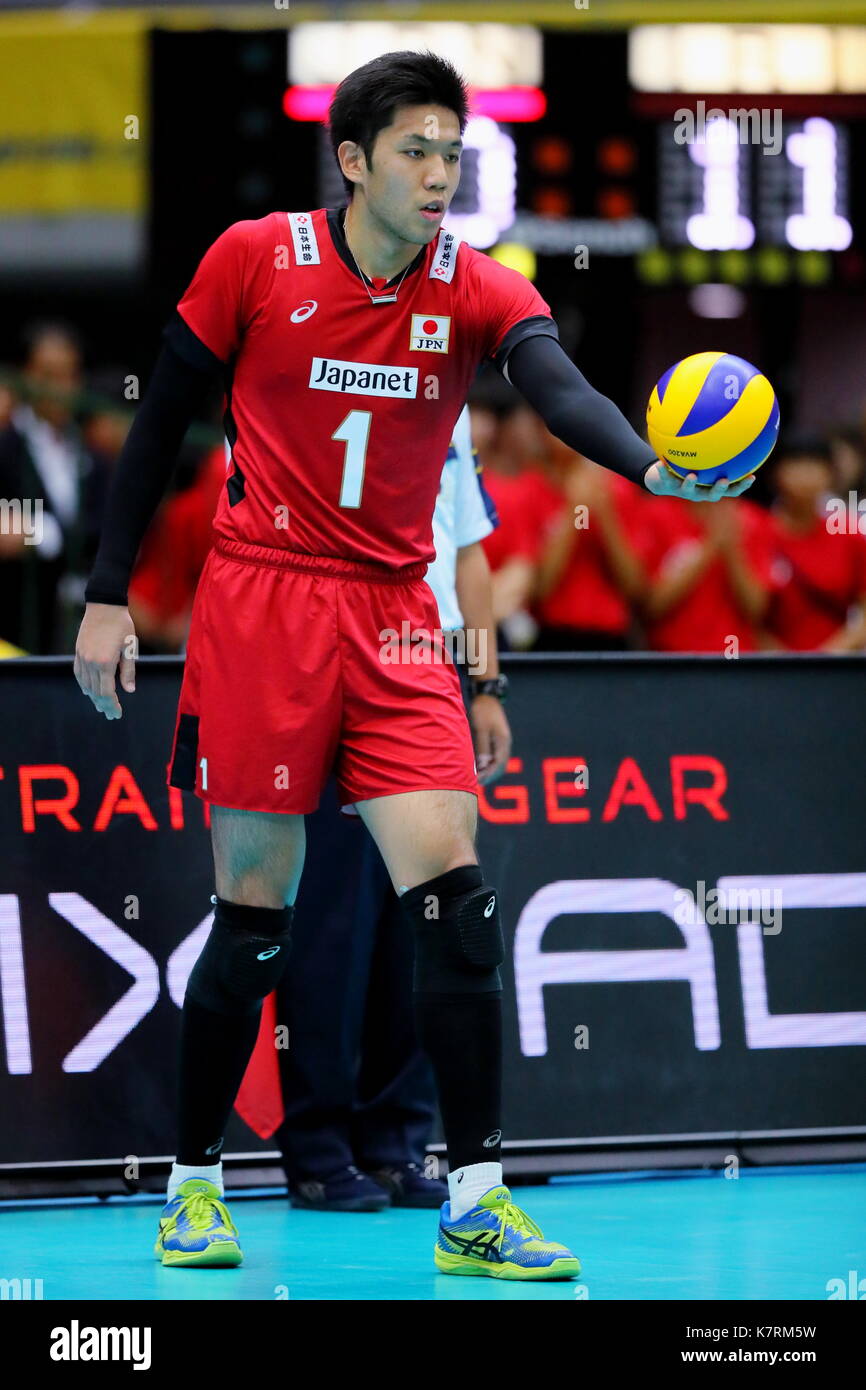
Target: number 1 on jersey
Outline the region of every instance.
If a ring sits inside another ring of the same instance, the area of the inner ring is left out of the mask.
[[[334,440],[345,443],[343,475],[339,500],[339,507],[360,508],[372,412],[368,411],[352,410],[330,437]]]

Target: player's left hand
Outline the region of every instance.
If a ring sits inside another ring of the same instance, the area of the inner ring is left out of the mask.
[[[729,484],[726,479],[720,479],[710,486],[699,483],[697,474],[693,473],[684,478],[677,476],[662,461],[658,461],[647,470],[644,481],[648,491],[658,496],[674,496],[689,500],[704,502],[714,502],[726,497],[730,498],[739,496],[754,483],[755,474],[750,475],[740,481]]]
[[[469,718],[472,731],[478,780],[481,785],[487,785],[502,775],[511,752],[512,736],[509,724],[500,700],[493,695],[481,694],[474,697],[470,706]]]

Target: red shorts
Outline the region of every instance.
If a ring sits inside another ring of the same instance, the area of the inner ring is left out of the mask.
[[[256,811],[306,814],[316,810],[327,775],[336,772],[341,804],[421,789],[454,789],[477,794],[473,747],[456,671],[442,642],[436,601],[419,565],[398,575],[384,566],[277,550],[218,537],[208,556],[196,592],[167,782],[220,806]]]

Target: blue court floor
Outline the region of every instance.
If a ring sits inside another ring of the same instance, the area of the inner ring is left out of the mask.
[[[152,1255],[159,1205],[148,1199],[129,1198],[21,1205],[0,1202],[0,1278],[41,1279],[44,1299],[183,1300],[575,1300],[827,1300],[833,1279],[866,1291],[866,1163],[746,1170],[736,1180],[702,1170],[559,1178],[546,1186],[513,1188],[513,1197],[540,1225],[546,1236],[567,1243],[583,1261],[581,1281],[540,1285],[439,1275],[431,1261],[438,1213],[397,1210],[355,1215],[308,1212],[290,1208],[283,1188],[227,1199],[240,1233],[246,1261],[238,1270],[164,1269]]]

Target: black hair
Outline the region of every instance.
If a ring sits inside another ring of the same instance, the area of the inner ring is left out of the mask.
[[[822,435],[804,433],[792,433],[781,437],[773,452],[770,461],[774,466],[786,460],[808,458],[820,460],[832,469],[834,465],[830,444]]]
[[[35,320],[26,324],[21,331],[21,361],[25,364],[29,362],[42,341],[48,338],[59,338],[76,352],[79,358],[83,358],[83,341],[77,329],[70,323],[59,320]]]
[[[377,135],[392,122],[398,107],[429,104],[447,108],[457,114],[461,135],[468,119],[469,99],[465,82],[454,66],[446,59],[429,51],[422,53],[407,50],[383,54],[350,73],[339,85],[330,104],[328,126],[330,139],[335,158],[340,144],[347,140],[357,143],[363,150],[368,166],[372,167],[372,151]],[[355,185],[343,176],[343,181],[349,200],[353,196]]]

